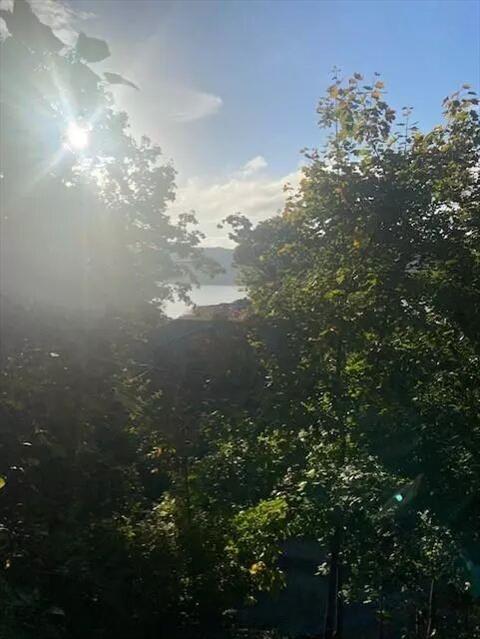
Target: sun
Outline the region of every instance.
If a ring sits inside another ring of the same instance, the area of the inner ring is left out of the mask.
[[[73,150],[80,150],[84,149],[88,146],[89,142],[89,130],[84,126],[82,126],[75,122],[71,122],[68,126],[66,133],[66,139],[69,147]]]

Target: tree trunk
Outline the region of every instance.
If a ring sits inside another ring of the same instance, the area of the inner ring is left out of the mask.
[[[340,547],[340,526],[337,525],[332,537],[330,557],[329,576],[325,618],[324,631],[324,639],[334,639],[334,634],[337,624],[338,582],[338,570]]]
[[[342,639],[343,631],[343,606],[339,598],[339,591],[342,586],[342,573],[340,557],[343,515],[338,508],[335,517],[336,522],[331,544],[328,591],[325,616],[324,633],[324,639]],[[347,445],[345,419],[343,405],[344,393],[342,377],[345,356],[343,343],[339,338],[337,344],[335,377],[332,389],[336,416],[339,421],[340,455],[339,468],[343,467],[346,461]]]
[[[379,598],[379,618],[378,635],[378,639],[383,639],[385,638],[384,627],[384,618],[383,613],[384,601],[383,594],[381,594]]]
[[[434,617],[435,613],[434,604],[434,592],[435,582],[433,578],[431,581],[430,588],[429,597],[427,618],[427,622],[426,639],[430,639],[432,635],[434,628],[434,621],[435,623]]]
[[[414,607],[414,625],[415,639],[420,639],[420,625],[421,627],[420,613],[416,604]]]
[[[468,636],[468,634],[470,627],[469,619],[470,605],[468,601],[465,608],[464,621],[464,631],[466,636]]]
[[[335,639],[342,639],[343,635],[343,615],[344,611],[343,600],[341,592],[343,585],[343,567],[339,549],[339,556],[337,562],[337,585],[336,589],[337,593],[336,604],[336,622],[334,635],[333,635]],[[341,540],[339,540],[339,547],[341,544]]]

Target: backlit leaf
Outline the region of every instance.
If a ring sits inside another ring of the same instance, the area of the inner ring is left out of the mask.
[[[140,88],[135,84],[117,73],[105,72],[104,75],[105,78],[109,84],[115,84],[128,86],[137,90]]]
[[[88,37],[82,31],[78,37],[76,48],[76,53],[82,58],[88,62],[99,62],[110,56],[110,51],[106,42],[100,39]]]

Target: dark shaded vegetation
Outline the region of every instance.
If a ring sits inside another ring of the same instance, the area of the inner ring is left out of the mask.
[[[282,215],[253,227],[244,217],[230,217],[238,264],[253,307],[241,323],[215,319],[168,322],[161,312],[161,302],[176,293],[185,296],[198,268],[210,269],[188,215],[173,224],[165,207],[174,194],[174,172],[148,140],[137,143],[128,133],[128,117],[116,111],[107,87],[122,76],[99,77],[90,66],[109,54],[106,43],[82,35],[75,47],[66,48],[21,0],[16,0],[13,14],[1,11],[11,34],[2,44],[2,253],[0,431],[0,635],[1,639],[244,638],[280,639],[284,637],[446,639],[480,637],[480,379],[479,128],[476,96],[467,85],[444,101],[444,123],[427,133],[419,132],[408,109],[400,120],[386,102],[384,84],[376,75],[370,85],[358,73],[345,82],[335,79],[318,108],[319,124],[331,133],[324,151],[309,151],[300,190],[291,195]],[[92,145],[84,153],[66,150],[52,163],[71,118],[92,123]]]

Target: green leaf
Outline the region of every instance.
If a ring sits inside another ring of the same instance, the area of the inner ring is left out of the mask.
[[[57,52],[65,46],[63,42],[55,36],[51,28],[45,24],[42,23],[32,10],[30,4],[24,0],[16,0],[13,6],[13,12],[4,9],[0,9],[0,17],[4,19],[10,34],[22,42],[30,49],[37,51],[42,51]]]
[[[124,78],[124,77],[117,73],[105,72],[103,75],[109,84],[114,84],[125,85],[133,88],[139,90],[138,86],[132,82]]]
[[[324,299],[329,301],[335,299],[335,298],[343,295],[344,294],[342,290],[338,289],[334,289],[329,291],[324,294]]]
[[[88,37],[82,31],[78,37],[76,48],[77,54],[87,62],[99,62],[110,56],[110,51],[106,42],[100,39]]]

